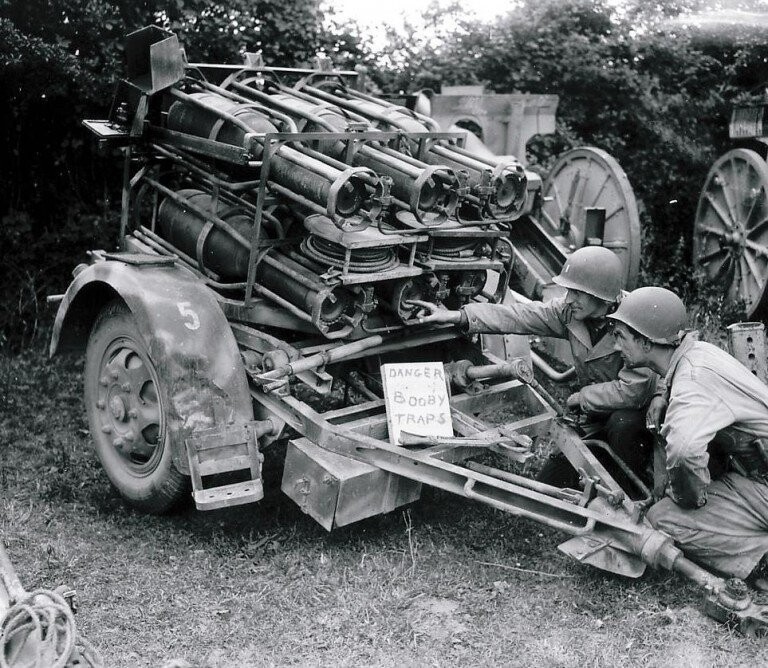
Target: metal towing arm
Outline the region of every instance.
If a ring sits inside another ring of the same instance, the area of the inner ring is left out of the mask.
[[[526,382],[533,376],[520,360],[475,366],[465,360],[453,367],[454,375],[503,379],[498,384],[473,386],[470,392],[455,393],[450,402],[455,438],[409,438],[411,444],[426,446],[416,450],[387,442],[387,423],[383,399],[374,399],[349,408],[320,413],[290,395],[281,396],[261,391],[266,380],[275,391],[275,373],[256,376],[252,391],[254,400],[305,438],[290,443],[282,490],[327,529],[382,512],[380,493],[362,499],[345,493],[344,486],[358,476],[389,472],[399,483],[399,495],[390,501],[393,507],[412,500],[413,488],[402,485],[402,479],[443,489],[510,514],[538,522],[574,536],[558,548],[578,561],[629,577],[640,577],[648,564],[679,573],[703,587],[705,613],[749,636],[768,635],[768,607],[753,602],[743,580],[719,578],[686,558],[669,536],[653,528],[643,516],[652,499],[630,500],[583,441]],[[546,435],[580,473],[583,490],[562,489],[471,460],[482,448],[505,455],[512,461],[524,464],[532,455],[528,436]],[[477,410],[512,403],[527,405],[532,414],[517,421],[490,427],[472,416]],[[331,452],[343,463],[351,459],[373,467],[362,472],[335,465]],[[511,437],[516,447],[497,448]],[[290,372],[285,368],[280,375],[286,379]],[[341,359],[338,353],[325,359]],[[302,369],[312,364],[307,357]],[[392,487],[392,479],[381,487]]]

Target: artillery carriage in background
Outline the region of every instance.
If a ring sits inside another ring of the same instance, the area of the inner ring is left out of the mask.
[[[708,172],[700,196],[696,212],[693,237],[693,261],[713,283],[722,286],[724,294],[731,303],[741,303],[748,318],[763,316],[768,306],[768,212],[768,130],[765,117],[766,104],[733,108],[728,134],[735,146],[718,158]]]
[[[498,302],[516,296],[507,289],[510,280],[531,297],[539,297],[570,251],[586,243],[607,244],[623,258],[629,288],[636,278],[640,234],[633,197],[622,171],[608,155],[594,149],[578,149],[560,160],[545,183],[516,158],[467,149],[465,131],[445,131],[432,119],[359,90],[356,72],[268,68],[252,56],[245,66],[187,64],[175,35],[150,27],[128,37],[128,77],[119,83],[108,121],[85,121],[102,140],[122,147],[125,167],[119,252],[91,251],[91,264],[79,266],[57,313],[50,352],[86,349],[85,403],[96,451],[111,482],[130,503],[148,512],[165,512],[191,489],[198,509],[213,509],[261,500],[263,452],[287,442],[281,489],[326,529],[348,524],[416,500],[424,483],[548,525],[572,535],[560,549],[584,562],[637,578],[649,563],[682,572],[708,588],[710,612],[751,632],[763,629],[762,609],[686,559],[668,538],[642,519],[650,494],[642,485],[623,491],[574,431],[564,424],[531,370],[529,349],[513,346],[512,337],[467,337],[452,326],[415,325],[413,298],[458,307],[472,300]],[[442,362],[452,389],[449,408],[454,437],[425,438],[412,434],[390,443],[380,367],[382,363]],[[528,478],[523,467],[533,456],[531,440],[546,435],[581,474],[581,489],[560,489]],[[503,424],[488,423],[487,413],[503,406],[513,419]]]

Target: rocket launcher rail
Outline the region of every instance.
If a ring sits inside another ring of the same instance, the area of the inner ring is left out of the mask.
[[[458,173],[443,164],[428,164],[390,148],[381,143],[373,145],[360,144],[352,148],[351,164],[369,168],[392,179],[392,190],[396,205],[409,209],[419,222],[428,225],[436,225],[445,221],[453,214],[461,199],[467,195]],[[273,94],[266,93],[230,77],[224,85],[271,108],[283,112],[302,123],[301,130],[308,132],[325,131],[331,133],[358,131],[376,131],[363,118],[355,116],[351,118],[337,107],[321,101],[298,95],[294,90],[281,86],[272,86]],[[349,146],[341,142],[319,142],[318,150],[336,160],[343,160]],[[244,81],[256,83],[252,77]]]
[[[435,142],[425,146],[421,144],[412,147],[417,157],[431,164],[444,164],[453,169],[465,171],[468,175],[470,192],[466,199],[473,209],[464,222],[474,224],[484,220],[498,220],[514,219],[525,207],[527,192],[527,181],[523,167],[518,161],[507,158],[492,159],[472,153],[449,142]],[[433,120],[405,108],[351,89],[340,82],[331,93],[310,85],[302,85],[300,91],[359,115],[381,126],[393,128],[405,133],[422,132],[428,127],[433,130],[436,126]]]

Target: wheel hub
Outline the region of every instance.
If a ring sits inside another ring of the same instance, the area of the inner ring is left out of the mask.
[[[731,232],[725,235],[724,240],[727,244],[731,245],[734,249],[743,248],[745,239],[743,231],[739,227]]]
[[[110,401],[110,408],[112,415],[114,419],[121,422],[125,420],[127,411],[126,408],[125,403],[122,397],[115,395]]]
[[[114,448],[128,463],[131,467],[140,471],[152,469],[163,430],[155,380],[145,360],[126,342],[111,349],[105,357],[99,381],[99,389],[95,404],[101,417],[101,430]]]

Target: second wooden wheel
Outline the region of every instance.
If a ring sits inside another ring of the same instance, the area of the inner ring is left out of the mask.
[[[693,239],[694,262],[704,270],[708,278],[721,286],[729,301],[743,303],[747,316],[751,317],[767,307],[766,286],[768,279],[768,166],[758,153],[749,149],[737,148],[723,154],[710,169],[698,202]]]

